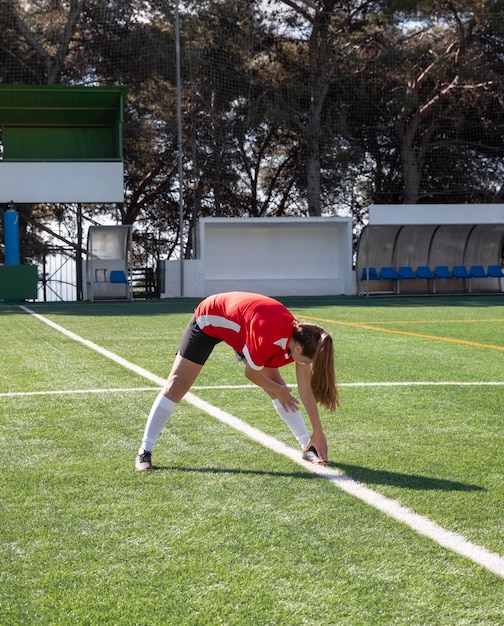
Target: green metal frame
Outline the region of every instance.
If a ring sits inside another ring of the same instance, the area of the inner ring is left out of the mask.
[[[20,85],[0,85],[0,125],[2,129],[3,161],[57,161],[69,162],[104,161],[122,161],[122,133],[123,111],[128,87],[43,86]]]
[[[5,265],[0,267],[0,300],[13,300],[36,299],[37,295],[38,269],[37,265]]]

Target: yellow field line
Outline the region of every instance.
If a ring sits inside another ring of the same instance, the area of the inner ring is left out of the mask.
[[[464,340],[437,336],[427,334],[410,332],[409,331],[393,330],[372,325],[355,322],[346,322],[320,318],[309,316],[302,316],[308,319],[320,322],[329,323],[376,331],[393,334],[397,334],[428,339],[478,347],[487,348],[502,351],[504,351],[504,346],[498,346],[490,344],[486,344]]]
[[[393,325],[396,324],[400,325],[421,324],[444,324],[448,323],[452,324],[461,323],[479,323],[483,322],[500,323],[504,322],[504,318],[502,319],[490,319],[468,320],[425,320],[414,320],[408,321],[404,320],[398,321],[365,322],[367,324]]]

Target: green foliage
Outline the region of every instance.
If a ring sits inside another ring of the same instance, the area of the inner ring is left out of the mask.
[[[493,202],[502,200],[502,130],[504,121],[502,56],[504,48],[501,2],[484,1],[435,3],[419,0],[328,2],[256,2],[252,0],[210,0],[180,3],[181,104],[185,229],[189,234],[186,255],[193,254],[192,230],[199,216],[270,216],[350,213],[361,223],[371,202],[414,203]],[[136,224],[139,231],[163,233],[150,239],[155,258],[170,256],[178,241],[179,201],[175,5],[161,0],[62,2],[26,2],[11,0],[0,3],[0,79],[5,83],[128,84],[129,97],[124,119],[125,203],[117,209],[123,223]],[[89,213],[107,211],[109,207],[89,207]],[[40,209],[39,214],[50,215],[49,209]]]

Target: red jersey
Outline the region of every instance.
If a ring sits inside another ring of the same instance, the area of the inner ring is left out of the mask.
[[[245,357],[248,364],[254,369],[259,370],[265,367],[277,368],[294,361],[288,349],[288,343],[292,336],[295,322],[295,318],[283,304],[269,297],[258,294],[245,292],[228,292],[207,297],[196,307],[195,316],[197,324],[206,334],[222,340]]]

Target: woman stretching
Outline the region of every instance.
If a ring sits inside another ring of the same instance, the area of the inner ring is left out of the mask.
[[[153,471],[152,450],[157,438],[179,402],[190,389],[216,344],[224,342],[234,349],[238,358],[245,362],[245,376],[269,395],[277,412],[290,428],[303,450],[303,459],[319,464],[328,464],[327,445],[318,411],[317,402],[333,412],[339,404],[335,373],[332,337],[320,327],[314,324],[298,322],[285,306],[270,297],[246,292],[230,292],[209,296],[199,304],[183,335],[171,372],[163,388],[152,405],[135,465],[137,471]],[[295,361],[297,385],[300,398],[311,423],[312,431],[311,437],[299,408],[299,403],[279,373],[279,368]]]

